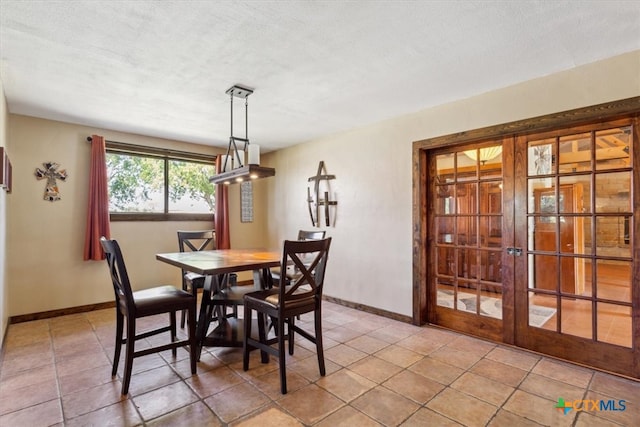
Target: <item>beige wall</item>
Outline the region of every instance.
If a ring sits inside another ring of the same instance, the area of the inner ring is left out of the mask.
[[[0,188],[0,348],[1,348],[8,323],[9,311],[8,306],[9,302],[9,298],[7,274],[7,242],[6,238],[7,218],[7,195],[5,191]],[[8,149],[7,127],[8,119],[8,115],[3,85],[0,80],[0,146]]]
[[[134,135],[17,115],[9,115],[9,136],[13,149],[11,153],[14,173],[14,187],[8,205],[7,225],[8,269],[7,282],[9,290],[8,316],[14,316],[108,301],[112,300],[113,293],[104,261],[82,261],[87,203],[90,145],[85,138],[93,133],[103,135],[109,140],[211,154],[221,151],[210,147]],[[180,273],[178,269],[154,260],[157,252],[173,252],[177,250],[176,230],[212,228],[212,224],[204,222],[113,222],[111,236],[120,242],[134,288],[139,289],[163,282],[180,286]],[[264,212],[256,208],[256,222],[249,224],[240,224],[238,185],[230,187],[230,206],[232,245],[236,247],[264,245]],[[35,179],[34,170],[46,161],[55,161],[68,172],[68,180],[58,183],[62,200],[52,202],[43,200],[45,182]]]
[[[270,160],[277,171],[277,178],[269,182],[268,216],[269,237],[272,244],[286,237],[293,237],[299,228],[310,228],[306,202],[307,177],[315,175],[319,160],[325,161],[328,173],[337,175],[331,187],[338,202],[336,225],[327,229],[329,235],[334,236],[327,271],[325,294],[346,300],[410,316],[412,311],[412,141],[464,131],[640,95],[640,51],[631,53],[463,100],[340,134],[316,140],[274,153]]]
[[[640,51],[631,53],[474,97],[306,143],[262,156],[264,163],[277,169],[277,177],[256,182],[254,190],[255,222],[248,224],[239,223],[239,186],[231,186],[232,247],[264,246],[278,249],[283,239],[295,237],[298,229],[311,229],[306,202],[307,178],[316,174],[319,161],[325,161],[328,173],[338,178],[331,182],[331,196],[338,200],[336,222],[326,230],[334,239],[327,271],[326,295],[406,315],[412,313],[412,141],[640,95]],[[211,148],[14,115],[9,115],[8,138],[14,170],[14,192],[7,199],[6,225],[8,254],[6,260],[5,296],[8,288],[8,305],[6,317],[112,300],[112,293],[103,263],[82,261],[86,205],[89,147],[84,138],[91,133],[101,134],[112,140],[147,145],[155,145],[204,152]],[[180,284],[178,269],[155,262],[155,252],[176,250],[175,231],[180,228],[201,228],[202,223],[136,223],[113,223],[113,236],[120,240],[137,288],[160,282]],[[32,171],[42,163],[53,160],[69,171],[69,179],[60,185],[62,200],[54,203],[42,201],[44,183],[35,179]],[[0,227],[4,220],[0,210]]]

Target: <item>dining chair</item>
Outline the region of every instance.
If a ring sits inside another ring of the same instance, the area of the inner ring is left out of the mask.
[[[180,252],[210,250],[216,249],[215,233],[214,230],[204,230],[200,231],[177,231],[178,243]],[[196,299],[198,290],[204,287],[205,276],[182,269],[182,288],[184,291],[191,292]],[[184,329],[185,321],[185,312],[182,310],[180,326]]]
[[[301,241],[312,240],[317,240],[324,239],[326,235],[326,231],[322,230],[315,230],[311,231],[299,230],[297,240]],[[273,282],[277,284],[280,280],[281,271],[280,267],[276,267],[271,270],[271,274]],[[294,270],[292,271],[287,271],[287,283],[291,280],[292,274],[295,274],[295,267],[289,266],[288,270]]]
[[[298,235],[298,240],[320,240],[325,238],[326,232],[325,230],[313,230],[311,231],[299,230]]]
[[[121,250],[117,241],[101,237],[100,241],[105,254],[111,277],[115,295],[116,313],[116,323],[115,346],[112,371],[112,376],[116,376],[121,352],[121,347],[126,344],[122,387],[121,394],[127,395],[131,378],[133,359],[150,354],[168,350],[172,350],[172,355],[176,356],[178,347],[189,346],[191,369],[191,374],[196,374],[196,305],[194,296],[190,293],[176,288],[170,285],[160,286],[133,292]],[[138,332],[136,320],[140,318],[164,313],[169,313],[169,325],[160,327],[142,332]],[[136,341],[165,332],[170,332],[170,343],[149,347],[136,351],[135,346]],[[177,340],[176,329],[176,311],[186,310],[188,314],[188,340]],[[123,338],[124,322],[126,317],[126,337]]]
[[[294,351],[294,334],[299,334],[316,345],[316,349],[320,375],[325,376],[325,367],[323,349],[321,315],[322,292],[331,238],[319,240],[295,241],[285,241],[281,263],[282,269],[291,264],[296,265],[297,273],[286,285],[286,276],[281,276],[279,286],[267,290],[253,292],[244,296],[243,371],[249,370],[249,354],[251,350],[260,349],[262,363],[268,363],[269,354],[278,357],[280,374],[281,394],[287,394],[285,359],[285,340],[288,340],[288,352],[292,355]],[[315,335],[295,325],[295,316],[313,312]],[[252,319],[253,311],[257,312],[258,340],[252,336]],[[275,337],[268,337],[267,332],[266,319],[268,315],[275,329]],[[288,327],[285,335],[285,323]]]

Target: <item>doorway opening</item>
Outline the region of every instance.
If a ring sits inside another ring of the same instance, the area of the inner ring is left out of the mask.
[[[445,137],[414,143],[414,154],[418,159],[415,175],[420,183],[416,196],[419,245],[414,289],[423,292],[413,313],[419,315],[419,323],[428,322],[495,341],[507,343],[623,375],[640,378],[640,232],[635,232],[640,218],[640,162],[639,99],[635,101],[635,110],[624,117],[608,121],[600,119],[572,126],[559,120],[555,128],[534,132],[530,127],[518,134],[488,136],[485,128],[475,140],[471,131],[458,141]]]

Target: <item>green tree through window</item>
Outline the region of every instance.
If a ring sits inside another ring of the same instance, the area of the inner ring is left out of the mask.
[[[213,213],[215,208],[215,186],[209,182],[209,178],[215,174],[214,165],[176,160],[171,160],[169,163],[169,212],[177,210],[178,201],[184,201],[186,196],[192,201],[202,202],[206,203],[207,211]]]
[[[151,149],[149,154],[139,147],[134,151],[126,151],[120,148],[116,150],[112,149],[107,145],[107,165],[108,175],[109,207],[112,219],[169,220],[196,219],[211,220],[215,207],[215,186],[209,182],[209,178],[215,174],[215,165],[213,157],[194,155],[193,159],[188,158],[188,154],[168,151],[163,155],[161,150]]]

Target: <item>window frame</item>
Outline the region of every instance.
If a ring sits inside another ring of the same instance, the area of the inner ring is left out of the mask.
[[[215,213],[172,213],[168,212],[169,204],[169,197],[168,186],[169,172],[168,163],[173,160],[209,164],[215,167],[218,156],[214,155],[201,154],[177,150],[151,147],[112,141],[106,141],[106,153],[140,156],[164,160],[164,185],[163,189],[164,197],[164,212],[160,213],[156,212],[109,212],[110,221],[114,222],[123,221],[203,221],[214,222],[215,218]]]

